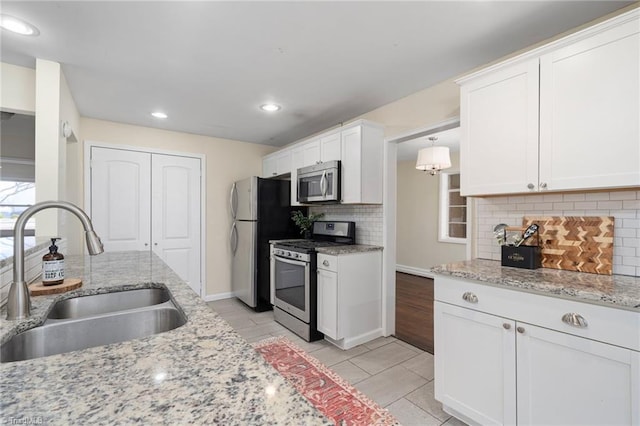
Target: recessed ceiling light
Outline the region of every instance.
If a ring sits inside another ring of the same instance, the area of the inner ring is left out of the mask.
[[[39,35],[39,30],[34,26],[25,21],[9,15],[4,14],[0,14],[0,27],[7,30],[17,34],[31,36],[35,36]]]
[[[164,119],[168,118],[168,115],[166,113],[158,111],[154,112],[152,112],[151,115],[156,118],[160,119]]]
[[[259,107],[264,111],[270,112],[274,112],[280,110],[281,108],[282,107],[276,104],[268,103],[269,104],[264,104]]]

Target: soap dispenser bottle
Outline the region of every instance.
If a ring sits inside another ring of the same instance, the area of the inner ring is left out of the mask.
[[[51,238],[51,245],[49,248],[49,252],[43,256],[43,263],[42,284],[46,286],[62,284],[64,281],[64,256],[58,252],[58,248],[54,243],[61,238]]]

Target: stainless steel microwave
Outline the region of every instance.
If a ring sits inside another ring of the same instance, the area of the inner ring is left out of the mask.
[[[340,203],[340,161],[335,160],[321,163],[306,167],[297,169],[297,193],[298,201],[302,203]]]

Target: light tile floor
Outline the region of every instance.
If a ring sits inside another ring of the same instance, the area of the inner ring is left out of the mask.
[[[340,349],[325,341],[307,342],[274,321],[272,311],[260,313],[255,312],[236,299],[225,299],[207,304],[218,313],[249,342],[256,342],[270,337],[285,336],[326,365],[370,398],[389,410],[402,425],[437,425],[456,426],[465,424],[443,412],[440,402],[434,400],[434,368],[432,355],[393,337],[380,338],[346,351]]]

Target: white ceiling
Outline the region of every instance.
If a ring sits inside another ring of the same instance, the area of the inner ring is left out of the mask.
[[[279,146],[328,128],[376,108],[632,3],[628,1],[368,1],[350,2],[304,1],[163,2],[81,1],[70,2],[2,1],[2,12],[25,19],[40,29],[40,37],[30,38],[2,31],[1,61],[34,68],[35,57],[60,62],[81,115],[88,117]],[[283,106],[279,113],[268,114],[257,109],[270,100]],[[157,108],[168,113],[168,120],[158,121],[148,114]]]

